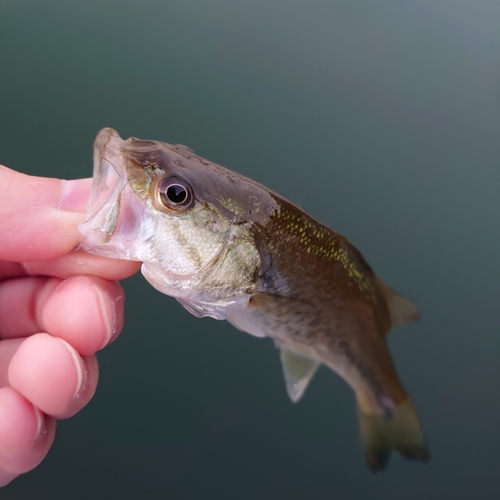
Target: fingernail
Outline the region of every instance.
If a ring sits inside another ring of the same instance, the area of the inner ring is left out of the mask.
[[[100,289],[99,287],[95,286],[94,289],[97,297],[98,305],[105,327],[105,335],[102,343],[99,349],[103,348],[111,342],[117,335],[117,326],[116,303],[124,298],[121,294],[113,300],[110,296]]]
[[[32,440],[33,441],[37,440],[40,436],[44,435],[46,431],[45,426],[45,418],[43,412],[36,407],[33,407],[35,415],[37,421],[37,425],[36,430],[34,436]]]
[[[62,193],[60,207],[61,210],[73,212],[86,212],[90,195],[92,179],[78,179],[76,180],[67,180],[63,181]]]
[[[59,338],[58,340],[66,347],[70,354],[74,362],[76,368],[77,376],[77,381],[75,391],[72,399],[78,398],[78,396],[84,385],[86,377],[86,369],[84,364],[77,352],[69,343],[64,340]]]

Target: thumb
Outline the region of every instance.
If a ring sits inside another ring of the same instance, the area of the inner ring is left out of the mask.
[[[0,259],[19,262],[44,260],[64,255],[76,247],[81,237],[77,226],[83,221],[91,186],[91,179],[68,181],[57,179],[28,176],[0,165]]]

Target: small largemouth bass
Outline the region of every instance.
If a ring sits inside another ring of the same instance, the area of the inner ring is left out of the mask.
[[[293,403],[300,399],[319,366],[323,363],[343,378],[355,392],[367,466],[375,472],[384,468],[392,450],[398,450],[406,459],[427,461],[428,453],[414,408],[395,370],[385,339],[392,327],[418,320],[418,312],[412,304],[380,280],[357,249],[343,236],[320,223],[278,194],[247,178],[200,157],[185,146],[134,138],[122,140],[116,131],[107,127],[98,134],[94,147],[94,178],[87,218],[80,228],[84,238],[80,247],[91,253],[115,258],[142,261],[142,274],[157,290],[175,298],[194,316],[227,320],[239,329],[258,337],[271,337],[279,348],[287,392]]]

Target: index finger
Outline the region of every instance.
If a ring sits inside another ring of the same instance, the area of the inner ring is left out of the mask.
[[[122,280],[138,272],[141,262],[113,259],[89,254],[83,251],[75,251],[54,259],[50,259],[42,261],[28,262],[19,265],[21,270],[16,276],[29,275],[33,276],[40,275],[57,277],[64,279],[76,275],[90,275],[109,280]],[[2,278],[2,264],[0,261],[0,281]]]

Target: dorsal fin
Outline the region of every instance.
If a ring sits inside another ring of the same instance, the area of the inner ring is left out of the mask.
[[[388,306],[390,314],[392,327],[400,326],[410,322],[417,322],[420,318],[419,311],[411,301],[400,295],[393,289],[384,284]]]
[[[284,347],[280,347],[280,355],[287,392],[293,403],[298,402],[304,393],[320,364],[321,363],[316,362],[292,352]]]

